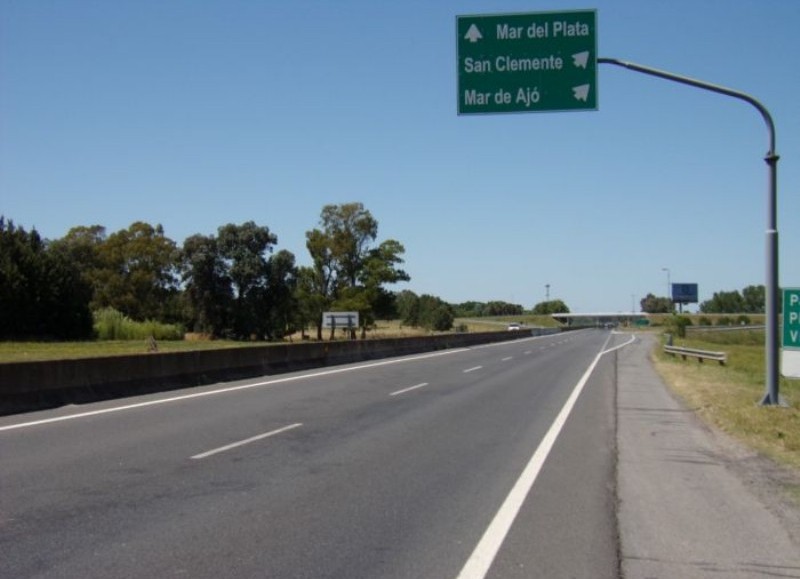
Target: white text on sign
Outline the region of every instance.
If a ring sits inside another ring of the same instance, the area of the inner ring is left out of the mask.
[[[516,40],[524,38],[534,39],[541,38],[550,38],[552,33],[552,38],[581,37],[585,37],[590,35],[590,30],[587,24],[579,22],[556,21],[552,23],[552,30],[548,21],[542,24],[533,23],[527,27],[523,26],[510,26],[507,24],[497,24],[496,29],[496,36],[498,40]]]

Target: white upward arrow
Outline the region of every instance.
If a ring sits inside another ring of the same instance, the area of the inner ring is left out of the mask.
[[[585,69],[587,65],[589,56],[589,51],[586,51],[578,53],[572,55],[574,66]]]
[[[480,39],[482,39],[482,35],[476,25],[473,23],[468,30],[464,38],[469,40],[471,43],[475,43]]]
[[[573,88],[574,98],[578,100],[586,102],[587,101],[590,88],[590,84],[581,85]]]

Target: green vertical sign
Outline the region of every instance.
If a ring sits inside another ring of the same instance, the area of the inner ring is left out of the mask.
[[[800,288],[787,288],[783,290],[783,317],[782,340],[782,345],[784,349],[800,350]]]
[[[597,69],[596,14],[594,10],[581,11],[462,16],[457,16],[458,114],[597,110]]]

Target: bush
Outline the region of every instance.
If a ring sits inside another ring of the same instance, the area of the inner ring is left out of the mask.
[[[741,314],[737,317],[736,321],[737,325],[749,325],[752,323],[751,322],[750,318],[746,315]]]
[[[703,316],[699,318],[698,322],[700,326],[710,326],[712,325],[712,321],[707,317]]]
[[[719,326],[730,326],[732,323],[732,319],[726,316],[722,316],[717,319],[716,325]]]
[[[670,333],[681,338],[686,338],[686,328],[692,325],[692,321],[689,317],[677,315],[670,318],[667,323]]]
[[[152,337],[157,340],[182,340],[184,335],[184,327],[174,324],[166,324],[150,320],[143,322],[136,322],[113,308],[105,308],[94,312],[94,327],[95,337],[100,340],[142,340]]]

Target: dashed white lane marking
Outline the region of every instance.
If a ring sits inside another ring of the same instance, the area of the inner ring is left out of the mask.
[[[239,441],[192,456],[191,459],[196,460],[203,459],[211,456],[220,453],[242,446],[267,438],[271,437],[276,435],[302,426],[302,423],[295,423],[273,431],[265,433],[246,439]]]
[[[425,387],[429,385],[428,383],[423,383],[393,392],[388,395],[392,396],[396,396],[402,394],[421,388]]]
[[[468,373],[476,371],[483,368],[483,366],[477,366],[467,369],[463,370],[463,373]]]

